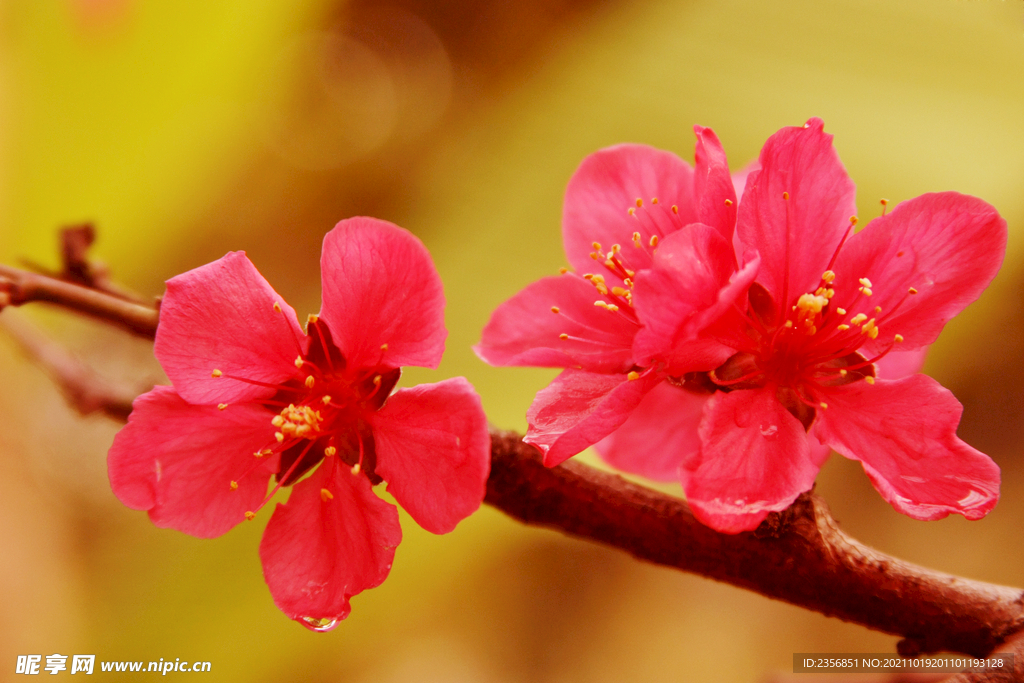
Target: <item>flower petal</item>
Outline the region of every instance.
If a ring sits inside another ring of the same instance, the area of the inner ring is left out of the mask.
[[[295,485],[287,504],[278,504],[266,528],[259,550],[265,579],[276,604],[287,616],[309,625],[304,619],[332,621],[344,619],[350,612],[349,599],[364,590],[380,585],[388,575],[401,534],[397,508],[376,496],[366,476],[351,474],[349,467],[339,466],[336,459],[328,459],[312,475]]]
[[[760,252],[763,266],[757,280],[778,300],[795,298],[801,294],[815,289],[834,252],[850,225],[850,217],[856,214],[855,189],[832,145],[832,136],[824,133],[822,120],[813,118],[803,127],[785,127],[768,139],[760,155],[760,170],[749,175],[738,213],[737,232],[741,243]]]
[[[882,379],[900,379],[920,372],[924,364],[929,346],[923,346],[917,349],[909,351],[891,352],[886,355],[875,363],[878,370],[877,376]]]
[[[647,393],[622,426],[596,444],[595,448],[606,463],[620,470],[647,477],[657,481],[675,481],[679,479],[678,470],[685,456],[700,450],[701,444],[698,431],[703,409],[710,395],[697,393],[662,382]]]
[[[601,374],[569,369],[564,371],[547,387],[538,393],[527,413],[529,428],[524,441],[538,447],[544,454],[544,465],[553,467],[604,438],[624,423],[633,409],[639,404],[645,394],[662,380],[651,372],[631,381],[623,374]]]
[[[463,519],[478,509],[484,497],[490,465],[490,440],[486,418],[478,395],[466,379],[459,377],[436,383],[401,389],[389,398],[381,410],[370,417],[377,457],[376,472],[388,483],[387,490],[421,527],[438,534],[450,532]]]
[[[436,368],[442,356],[447,332],[444,325],[444,296],[441,281],[428,252],[420,240],[409,232],[388,222],[372,218],[359,217],[343,220],[325,236],[321,260],[323,295],[322,316],[327,323],[334,341],[344,355],[350,367],[387,367],[418,366]]]
[[[594,305],[594,300],[603,299],[588,281],[572,272],[564,275],[544,278],[528,286],[496,309],[483,331],[481,341],[474,349],[480,358],[491,365],[502,366],[579,367],[596,372],[624,372],[633,366],[632,345],[638,325],[622,315],[615,315]],[[569,335],[567,340],[560,339],[561,334]],[[552,307],[557,307],[558,313],[553,312]]]
[[[1000,475],[998,466],[987,456],[964,443],[955,434],[963,408],[952,394],[932,378],[919,374],[899,380],[877,380],[874,386],[859,382],[829,389],[829,409],[820,412],[813,429],[820,439],[845,456],[860,462],[879,493],[899,511],[916,519],[935,520],[956,512],[970,519],[979,519],[989,512],[998,500]]]
[[[693,224],[667,237],[657,251],[653,267],[637,274],[633,300],[634,308],[644,327],[636,334],[633,350],[637,363],[644,367],[656,359],[666,364],[666,372],[676,375],[713,369],[734,353],[734,349],[714,341],[698,339],[699,335],[726,312],[732,309],[735,301],[744,294],[757,274],[760,262],[755,254],[737,273],[733,246],[714,229],[701,224]]]
[[[211,373],[219,369],[223,374],[271,384],[282,382],[295,374],[294,359],[303,352],[300,340],[305,340],[294,311],[272,288],[242,252],[231,252],[220,259],[170,279],[160,307],[160,319],[155,338],[155,355],[181,397],[190,403],[203,404],[229,403],[272,396],[277,390],[222,377],[214,378]]]
[[[640,232],[644,245],[655,235],[660,238],[696,220],[696,209],[693,193],[693,168],[673,153],[638,144],[621,144],[601,150],[586,157],[570,180],[566,192],[563,211],[563,241],[568,261],[576,270],[583,272],[593,270],[594,264],[589,255],[593,250],[592,244],[598,241],[606,251],[614,244],[621,244],[629,267],[635,271],[648,266],[650,258],[648,251],[631,247],[633,232]],[[638,198],[644,203],[642,210],[636,207]],[[658,198],[658,205],[650,204],[653,198]],[[627,211],[632,208],[637,216],[631,216]],[[673,205],[677,207],[677,214],[671,211]]]
[[[976,198],[951,192],[923,195],[900,204],[885,216],[875,219],[844,246],[836,262],[836,301],[852,313],[861,311],[879,319],[880,334],[869,347],[879,350],[887,348],[897,332],[905,338],[900,349],[911,349],[933,342],[946,323],[977,298],[995,276],[1003,260],[1007,238],[1007,225],[992,206]],[[869,298],[859,294],[857,281],[868,277],[872,294]],[[869,311],[876,306],[881,307],[881,316]],[[917,289],[917,295],[907,295],[910,287]]]
[[[116,435],[108,456],[108,471],[113,492],[127,507],[146,511],[157,526],[173,528],[198,537],[209,538],[221,535],[244,519],[244,513],[257,507],[264,498],[271,473],[268,467],[256,466],[254,454],[272,442],[271,412],[254,404],[234,404],[222,411],[213,406],[194,405],[186,402],[170,387],[158,386],[135,400],[127,425]],[[237,489],[231,489],[232,480],[237,483]]]
[[[718,138],[710,128],[694,126],[697,139],[695,165],[694,195],[698,204],[698,221],[714,228],[727,240],[731,243],[736,221],[737,203],[737,195],[729,169],[726,155]]]
[[[777,400],[774,388],[715,393],[707,403],[699,431],[704,447],[693,457],[684,459],[680,475],[687,499],[696,517],[711,528],[724,533],[737,533],[754,529],[771,512],[785,509],[803,492],[810,489],[821,465],[812,459],[804,427]]]

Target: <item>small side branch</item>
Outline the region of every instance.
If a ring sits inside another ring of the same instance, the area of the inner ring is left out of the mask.
[[[899,650],[905,654],[951,651],[983,657],[1024,627],[1024,590],[959,578],[899,560],[859,543],[839,530],[822,499],[806,493],[788,510],[770,517],[755,531],[735,535],[719,534],[697,521],[684,501],[639,486],[571,460],[555,468],[545,468],[538,453],[513,433],[492,432],[492,467],[485,501],[524,523],[553,528],[625,550],[640,559],[715,579],[830,616],[903,637]]]
[[[126,420],[132,409],[132,404],[137,392],[113,385],[103,380],[90,368],[79,360],[59,344],[50,339],[25,320],[7,315],[0,317],[0,325],[28,356],[45,370],[62,390],[69,403],[82,415],[100,411],[117,420]]]
[[[0,265],[0,310],[8,305],[18,306],[35,301],[48,302],[114,324],[139,336],[152,339],[155,335],[159,313],[157,307],[144,305],[107,292],[73,283],[51,276]]]

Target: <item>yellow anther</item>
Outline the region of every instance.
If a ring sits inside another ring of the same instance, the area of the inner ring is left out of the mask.
[[[562,268],[559,268],[559,273],[563,275],[567,273],[568,272],[568,268],[564,267],[560,267]]]
[[[842,331],[844,331],[850,329],[850,325],[846,324],[841,324],[837,326],[837,330]]]
[[[603,295],[608,295],[609,291],[607,287],[604,283],[595,283],[595,286],[598,292]]]
[[[565,333],[563,333],[559,335],[559,339],[564,340],[562,341],[567,340],[569,339],[569,335]]]
[[[897,343],[900,343],[904,341],[904,337],[900,334],[896,334],[894,337],[894,341]]]
[[[282,309],[278,302],[275,301],[273,305],[273,310],[278,313],[282,312]]]
[[[218,409],[223,411],[224,410],[228,407],[228,404],[224,403],[221,403],[217,405]]]
[[[308,375],[304,383],[307,388],[312,389],[315,383],[315,379],[312,375]]]
[[[783,198],[784,200],[788,200],[790,195],[789,194],[788,192],[783,192]]]
[[[633,381],[639,378],[639,374],[635,371],[631,371],[627,374],[627,378],[629,381]]]
[[[839,315],[843,316],[847,314],[847,310],[843,308],[837,308],[836,311]]]
[[[265,449],[258,451],[254,452],[254,457],[259,458],[269,455],[273,453],[272,449]]]
[[[678,206],[676,205],[672,205],[671,208],[673,214],[678,214]]]
[[[634,207],[630,207],[627,211],[628,215],[633,216],[635,216],[635,209]]]
[[[875,383],[875,378],[872,376],[865,376],[864,379],[869,385],[874,385]]]
[[[873,286],[871,282],[868,278],[864,277],[859,279],[859,283],[865,287],[869,288]]]
[[[613,244],[612,247],[611,252],[614,254],[621,252],[621,245],[617,244]]]
[[[832,270],[827,270],[822,274],[821,279],[826,283],[831,283],[835,278],[835,274]]]
[[[792,328],[793,326],[793,321],[791,320],[787,320],[784,326],[784,327],[788,328]]]
[[[629,294],[628,290],[620,287],[613,287],[611,291],[613,295],[623,297]]]
[[[284,438],[284,434],[281,432],[275,432],[275,438],[279,443],[283,442]]]
[[[805,333],[810,336],[813,336],[817,331],[817,327],[814,325],[809,325],[806,330]]]
[[[820,402],[820,404],[819,404],[822,409],[826,409],[828,408],[828,404],[824,402]]]
[[[649,241],[649,246],[653,248],[657,246],[659,239],[657,235],[652,235]]]
[[[846,377],[848,373],[848,371],[844,369],[840,369],[839,373],[841,377]]]
[[[876,314],[881,312],[881,310],[882,310],[880,306],[876,306],[874,310],[874,311]]]
[[[294,363],[296,367],[297,368],[301,368],[304,362],[300,355],[299,357],[295,359]]]
[[[592,243],[592,248],[596,251],[601,251],[601,245],[600,243],[596,241]]]
[[[320,493],[322,501],[326,502],[334,498],[333,494],[326,488],[322,488]]]
[[[632,288],[633,286],[633,281],[628,277],[624,278],[623,282],[627,287]]]
[[[337,451],[336,447],[332,446],[329,446],[324,449],[324,454],[327,458],[335,455]]]
[[[238,489],[238,485],[237,481],[232,480],[230,483],[230,489],[233,491]]]
[[[724,202],[726,206],[732,206],[733,204],[732,200],[729,199],[725,199]]]
[[[351,472],[353,475],[357,475],[361,472],[361,467],[359,463],[357,463],[351,467]]]
[[[855,225],[857,224],[859,219],[856,215],[849,217],[849,223],[850,221],[851,225]]]
[[[864,294],[864,295],[869,297],[873,294],[872,290],[868,287],[864,286],[859,288],[859,291]]]
[[[852,318],[850,322],[854,325],[859,325],[868,319],[867,315],[863,314],[864,313],[859,313]]]
[[[830,288],[829,288],[825,290],[824,295],[827,299],[832,299],[835,293],[834,289]]]
[[[819,296],[823,295],[825,291],[826,291],[824,287],[819,287],[816,291],[815,289],[814,295]]]
[[[640,246],[641,238],[642,238],[640,233],[638,232],[634,232],[632,236],[632,240],[635,246],[639,247]]]
[[[594,306],[601,308],[614,312],[619,310],[615,304],[608,304],[602,300],[598,300],[594,302]]]
[[[628,277],[631,278],[635,275],[634,271],[627,268],[625,271]]]
[[[827,298],[818,294],[805,293],[800,296],[797,302],[796,307],[800,310],[801,315],[806,316],[820,313],[824,307],[828,302]]]
[[[887,206],[889,200],[888,200],[884,198],[880,199],[880,204],[883,206]]]
[[[376,386],[380,385],[382,380],[382,376],[378,374],[378,375],[374,376],[373,380],[373,384]]]
[[[651,202],[653,204],[658,204],[659,202],[658,198],[656,197],[652,197]]]
[[[307,318],[307,322],[311,324],[315,324],[317,323],[319,319],[318,315],[314,314],[309,314]]]
[[[636,204],[637,208],[639,208],[643,206],[643,202],[642,198],[637,198],[636,200]]]
[[[598,283],[604,283],[605,279],[603,275],[598,274],[594,274],[592,277],[592,281]]]
[[[246,511],[244,515],[246,520],[251,521],[255,519],[256,515],[256,513],[252,511]]]
[[[908,291],[908,293],[912,295],[916,295],[918,292],[918,290],[916,288],[912,287],[910,287]]]
[[[221,377],[223,373],[218,369],[214,369],[211,374],[212,378],[217,378]]]
[[[387,351],[388,349],[388,345],[387,343],[383,343],[380,347],[380,350],[383,351]]]
[[[557,306],[552,306],[550,309],[552,313],[557,314],[560,312],[560,308]]]
[[[616,263],[609,258],[604,261],[603,265],[611,269],[613,269],[616,267]]]
[[[273,426],[280,427],[284,422],[284,417],[281,415],[276,415],[271,421]]]

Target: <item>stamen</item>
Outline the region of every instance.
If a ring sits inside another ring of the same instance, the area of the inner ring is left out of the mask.
[[[864,377],[864,380],[870,385],[874,385],[875,383],[875,378],[869,375]]]
[[[216,378],[222,377],[223,373],[218,369],[214,369],[211,374],[211,377]]]
[[[639,373],[638,373],[634,371],[630,371],[627,375],[628,382],[629,381],[634,381],[639,378]]]
[[[296,368],[301,368],[304,362],[301,356],[298,356],[294,362]]]
[[[889,202],[887,199],[883,198],[879,201],[882,206],[882,214],[883,218],[886,214],[887,208],[887,206]]]
[[[233,491],[238,489],[238,482],[233,480],[230,483],[230,489]]]
[[[649,246],[654,249],[657,245],[659,241],[658,235],[654,234],[656,235],[652,235],[649,241]]]
[[[226,409],[228,406],[229,405],[225,403],[221,403],[217,405],[218,409],[222,411]]]
[[[678,214],[678,206],[676,205],[672,205],[671,208],[673,214]]]
[[[337,451],[336,447],[332,446],[325,447],[324,453],[326,457],[330,457],[335,455]]]
[[[361,470],[361,466],[360,463],[357,463],[351,467],[351,473],[354,475],[358,475]]]
[[[552,313],[557,314],[561,311],[560,310],[558,306],[552,306],[550,309]]]
[[[733,204],[732,200],[729,199],[725,199],[724,202],[726,206],[732,206]]]
[[[333,494],[326,488],[322,488],[320,493],[322,501],[326,503],[334,498]]]
[[[251,521],[255,519],[256,515],[256,513],[252,511],[246,511],[244,516],[247,521]]]
[[[276,300],[273,304],[273,310],[276,312],[281,313],[282,309],[280,305]]]
[[[559,273],[562,275],[568,273],[568,268],[564,267],[560,267],[562,268],[559,268]]]
[[[894,342],[896,343],[900,343],[904,341],[904,337],[900,334],[896,334],[894,337]]]
[[[313,375],[308,375],[304,383],[307,388],[312,389],[315,383],[315,379]]]

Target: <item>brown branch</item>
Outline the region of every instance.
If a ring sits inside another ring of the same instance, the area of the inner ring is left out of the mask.
[[[56,277],[0,265],[0,310],[8,305],[18,306],[34,301],[49,302],[90,316],[118,326],[140,336],[154,338],[158,319],[158,308],[137,303],[111,293],[64,281]]]
[[[755,531],[736,535],[719,534],[697,521],[684,501],[633,484],[620,477],[570,461],[556,468],[544,468],[538,453],[513,433],[492,432],[492,470],[485,501],[524,523],[548,527],[623,549],[640,559],[686,571],[751,590],[766,596],[904,638],[898,648],[905,654],[951,651],[983,657],[1024,626],[1024,590],[968,580],[910,564],[867,547],[840,531],[821,498],[806,493],[786,512],[773,515]]]
[[[132,409],[132,403],[138,392],[106,382],[90,368],[60,345],[50,339],[25,320],[5,315],[0,318],[0,325],[28,356],[45,370],[62,390],[67,400],[80,414],[85,415],[99,411],[117,420],[126,420]]]
[[[685,502],[571,461],[552,469],[543,467],[538,454],[514,433],[492,433],[492,468],[485,501],[524,523],[546,526],[623,549],[640,559],[701,575],[880,631],[902,636],[898,649],[906,655],[944,651],[984,656],[1024,627],[1024,591],[955,577],[907,563],[869,548],[840,531],[821,498],[805,494],[788,511],[770,516],[756,531],[737,535],[718,534],[696,521]],[[0,307],[45,300],[101,319],[152,339],[155,334],[159,311],[95,289],[0,265]],[[96,379],[62,363],[50,363],[59,382],[66,387],[88,387]]]

